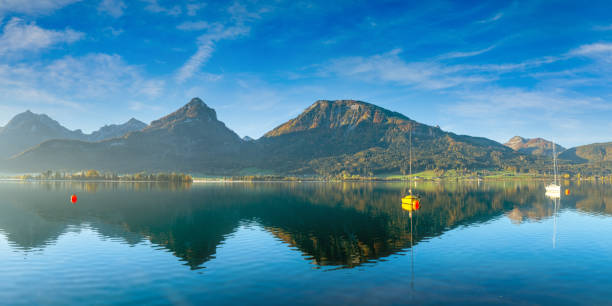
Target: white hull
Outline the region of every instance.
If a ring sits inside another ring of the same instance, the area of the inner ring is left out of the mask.
[[[551,198],[560,198],[561,194],[561,188],[559,185],[553,184],[551,184],[545,187],[546,191],[545,195]]]

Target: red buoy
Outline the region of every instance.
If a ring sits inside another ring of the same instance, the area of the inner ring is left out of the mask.
[[[415,210],[419,210],[420,206],[420,202],[421,201],[417,200],[415,202],[414,208]]]
[[[77,200],[78,200],[76,195],[74,194],[72,194],[70,198],[70,201],[72,204],[76,204]]]

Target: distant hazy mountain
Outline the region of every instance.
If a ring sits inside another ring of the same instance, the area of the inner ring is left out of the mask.
[[[598,143],[586,145],[568,149],[559,155],[559,158],[569,160],[578,163],[595,162],[612,161],[612,141],[607,143]]]
[[[91,134],[85,134],[80,130],[71,131],[44,114],[35,114],[28,110],[12,118],[6,126],[0,129],[0,159],[5,159],[22,152],[45,141],[53,139],[66,139],[88,141],[98,141],[113,138],[120,137],[130,132],[142,130],[148,125],[133,118],[124,124],[116,125],[108,125],[101,128]]]
[[[413,129],[413,141],[414,167],[419,170],[430,169],[502,167],[517,160],[519,155],[512,150],[494,141],[484,138],[457,135],[414,121],[403,115],[365,102],[349,100],[328,101],[324,100],[316,102],[297,117],[283,124],[263,136],[258,142],[265,154],[262,164],[268,167],[281,167],[283,171],[300,172],[338,173],[342,171],[361,175],[365,172],[384,173],[408,171],[410,130]]]
[[[0,130],[0,159],[7,158],[13,155],[21,152],[44,141],[51,139],[85,139],[85,135],[80,130],[72,131],[64,127],[54,120],[43,114],[35,114],[28,110],[28,111],[17,115],[11,119],[5,127]]]
[[[519,136],[514,136],[509,141],[504,144],[509,147],[516,151],[527,154],[546,156],[552,157],[553,153],[553,142],[540,138],[527,139]],[[557,144],[556,145],[557,154],[564,151],[567,149]]]
[[[245,141],[250,142],[250,141],[254,141],[256,140],[248,136],[244,136],[242,139]]]
[[[195,98],[175,112],[153,122],[141,131],[133,132],[121,137],[93,143],[73,140],[49,140],[21,154],[10,161],[12,168],[35,171],[47,169],[86,169],[93,168],[102,170],[125,171],[148,171],[165,170],[176,171],[199,170],[216,171],[220,169],[231,169],[241,166],[240,150],[243,143],[242,139],[217,119],[215,111],[204,104],[202,100]]]
[[[117,124],[106,125],[98,130],[87,136],[87,141],[97,141],[119,137],[120,137],[130,132],[140,131],[148,125],[134,118],[132,118],[124,124],[115,125]]]

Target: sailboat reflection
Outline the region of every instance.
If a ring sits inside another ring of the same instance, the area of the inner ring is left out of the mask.
[[[413,216],[412,212],[420,210],[420,205],[418,197],[414,196],[411,194],[402,198],[402,209],[409,212],[410,224],[410,244],[411,266],[411,281],[410,285],[412,290],[414,290],[414,250],[413,245],[414,247],[413,236]]]
[[[553,248],[556,248],[556,240],[557,224],[557,220],[556,222],[558,212],[560,207],[560,202],[561,196],[560,192],[551,192],[547,189],[545,195],[549,198],[553,200],[554,209],[553,212],[553,235],[552,240],[553,244]],[[566,189],[565,194],[569,196],[570,192],[569,189]]]
[[[556,248],[556,239],[557,223],[556,218],[557,220],[557,214],[559,209],[560,203],[560,197],[554,199],[554,203],[553,222],[553,248]]]

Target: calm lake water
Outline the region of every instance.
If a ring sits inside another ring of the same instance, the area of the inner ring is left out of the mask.
[[[572,195],[562,197],[558,203],[545,197],[543,184],[538,182],[495,182],[448,184],[422,183],[415,189],[422,197],[421,209],[411,217],[399,206],[408,186],[403,183],[215,183],[184,185],[110,183],[0,182],[0,304],[118,304],[135,303],[158,304],[423,304],[449,303],[470,304],[612,304],[612,186],[590,183],[568,185]],[[80,200],[74,205],[68,201],[71,193],[76,193]]]

